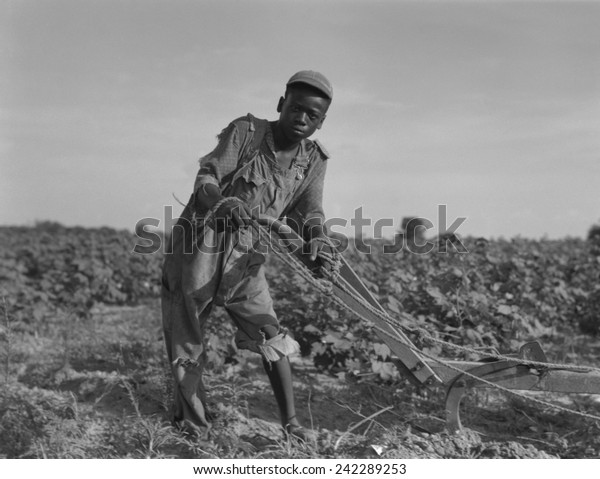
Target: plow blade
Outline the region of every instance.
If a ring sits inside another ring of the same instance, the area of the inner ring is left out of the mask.
[[[560,393],[600,394],[600,375],[599,371],[584,368],[578,369],[562,369],[535,364],[522,363],[528,360],[542,363],[547,362],[538,342],[532,342],[524,345],[515,359],[505,359],[488,362],[474,362],[445,360],[443,363],[429,364],[447,386],[446,393],[446,426],[449,432],[456,432],[462,429],[460,418],[460,403],[465,392],[470,388],[486,388],[498,386],[508,389],[536,392],[541,391]]]

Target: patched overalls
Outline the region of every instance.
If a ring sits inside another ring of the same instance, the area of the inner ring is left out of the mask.
[[[162,297],[163,326],[168,356],[175,380],[174,397],[174,420],[178,425],[200,432],[210,426],[205,415],[205,392],[201,379],[206,355],[204,341],[206,322],[214,305],[223,306],[237,327],[236,346],[260,353],[269,361],[297,350],[297,343],[284,333],[267,342],[260,328],[266,325],[279,327],[264,272],[265,253],[256,248],[257,233],[251,229],[232,233],[217,232],[202,221],[206,211],[198,211],[194,206],[195,192],[208,183],[218,186],[223,196],[237,196],[252,209],[259,208],[261,213],[277,218],[290,218],[296,226],[315,216],[323,218],[322,196],[327,154],[318,143],[304,139],[290,168],[284,171],[276,162],[270,122],[249,116],[233,121],[218,137],[219,142],[214,151],[200,160],[200,167],[192,196],[170,238],[171,244],[163,266]]]

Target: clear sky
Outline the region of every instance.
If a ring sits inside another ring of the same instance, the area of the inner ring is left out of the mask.
[[[334,84],[335,98],[319,138],[330,152],[324,207],[327,215],[350,220],[360,206],[366,218],[390,218],[398,228],[403,216],[425,216],[438,226],[438,205],[447,205],[448,225],[458,217],[467,217],[457,233],[490,237],[544,237],[584,236],[600,216],[600,2],[326,1],[46,0],[0,0],[0,224],[31,224],[37,220],[56,220],[68,225],[107,226],[132,229],[139,218],[154,217],[164,221],[163,205],[173,205],[177,214],[181,209],[172,195],[186,201],[192,189],[198,158],[215,147],[215,135],[232,120],[247,113],[275,120],[277,101],[288,78],[299,69],[321,70]],[[383,233],[390,236],[395,228],[385,227]]]

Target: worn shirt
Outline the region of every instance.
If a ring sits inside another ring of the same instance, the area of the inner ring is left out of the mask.
[[[200,159],[200,167],[194,187],[195,193],[203,184],[210,183],[216,185],[224,196],[235,196],[241,199],[252,208],[260,207],[260,212],[278,218],[285,217],[301,226],[307,219],[317,217],[323,219],[324,215],[322,204],[324,179],[328,154],[319,142],[307,140],[302,141],[290,168],[282,169],[276,161],[275,148],[271,125],[267,120],[259,120],[249,114],[232,122],[218,137],[219,141],[217,147],[209,154]],[[257,138],[261,141],[257,146]]]
[[[218,146],[200,160],[200,167],[195,183],[195,192],[205,184],[215,184],[224,196],[235,196],[243,200],[248,206],[260,208],[260,213],[277,218],[286,218],[287,223],[300,233],[305,220],[324,216],[322,206],[323,186],[328,156],[323,147],[316,142],[305,140],[301,142],[295,160],[289,169],[282,169],[276,161],[274,141],[270,123],[266,120],[259,120],[250,115],[233,121],[218,137]],[[179,235],[177,229],[173,237],[175,255],[166,259],[166,280],[176,290],[181,283],[182,293],[200,302],[214,300],[216,304],[223,305],[234,302],[239,303],[267,288],[262,271],[256,271],[264,262],[264,248],[257,248],[256,232],[252,230],[240,230],[232,234],[216,231],[201,220],[206,213],[196,207],[194,193],[182,216],[185,224],[189,224],[192,217],[196,216],[194,238],[191,234]],[[195,244],[192,254],[181,254],[191,243]]]

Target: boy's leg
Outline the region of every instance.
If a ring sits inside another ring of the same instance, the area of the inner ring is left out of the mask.
[[[315,440],[316,436],[313,432],[302,427],[299,422],[296,415],[294,397],[291,366],[288,357],[286,356],[276,361],[269,361],[263,357],[263,365],[268,377],[280,410],[281,423],[286,436],[292,436],[303,441]]]
[[[177,293],[170,292],[163,287],[162,302],[164,334],[167,353],[174,381],[173,404],[173,421],[179,427],[202,436],[210,429],[205,406],[207,400],[202,377],[205,360],[204,335],[204,328],[205,318],[198,318],[191,315],[185,301],[181,296],[181,292]],[[202,316],[206,315],[209,311],[204,311]]]
[[[292,376],[291,366],[288,357],[286,356],[276,361],[270,361],[263,357],[263,365],[268,377],[279,407],[282,426],[287,430],[291,426],[300,426],[296,415]],[[269,325],[263,328],[266,338],[270,339],[274,337],[278,334],[277,328]]]
[[[189,235],[189,231],[176,228],[171,237],[173,254],[166,254],[163,270],[161,299],[164,335],[167,353],[174,381],[173,404],[173,421],[177,426],[200,435],[206,434],[210,428],[206,410],[206,395],[202,378],[203,370],[206,361],[205,338],[206,322],[210,313],[212,302],[209,297],[201,299],[195,294],[199,287],[206,283],[205,279],[197,270],[201,265],[199,255],[190,256],[184,253],[185,234]]]
[[[299,351],[299,346],[291,337],[280,334],[281,330],[274,310],[261,263],[251,265],[247,270],[246,274],[225,302],[224,306],[237,327],[236,341],[238,348],[251,350],[262,355],[264,367],[275,396],[280,412],[280,417],[282,425],[287,432],[301,429],[296,415],[291,368],[287,355],[295,351]]]

